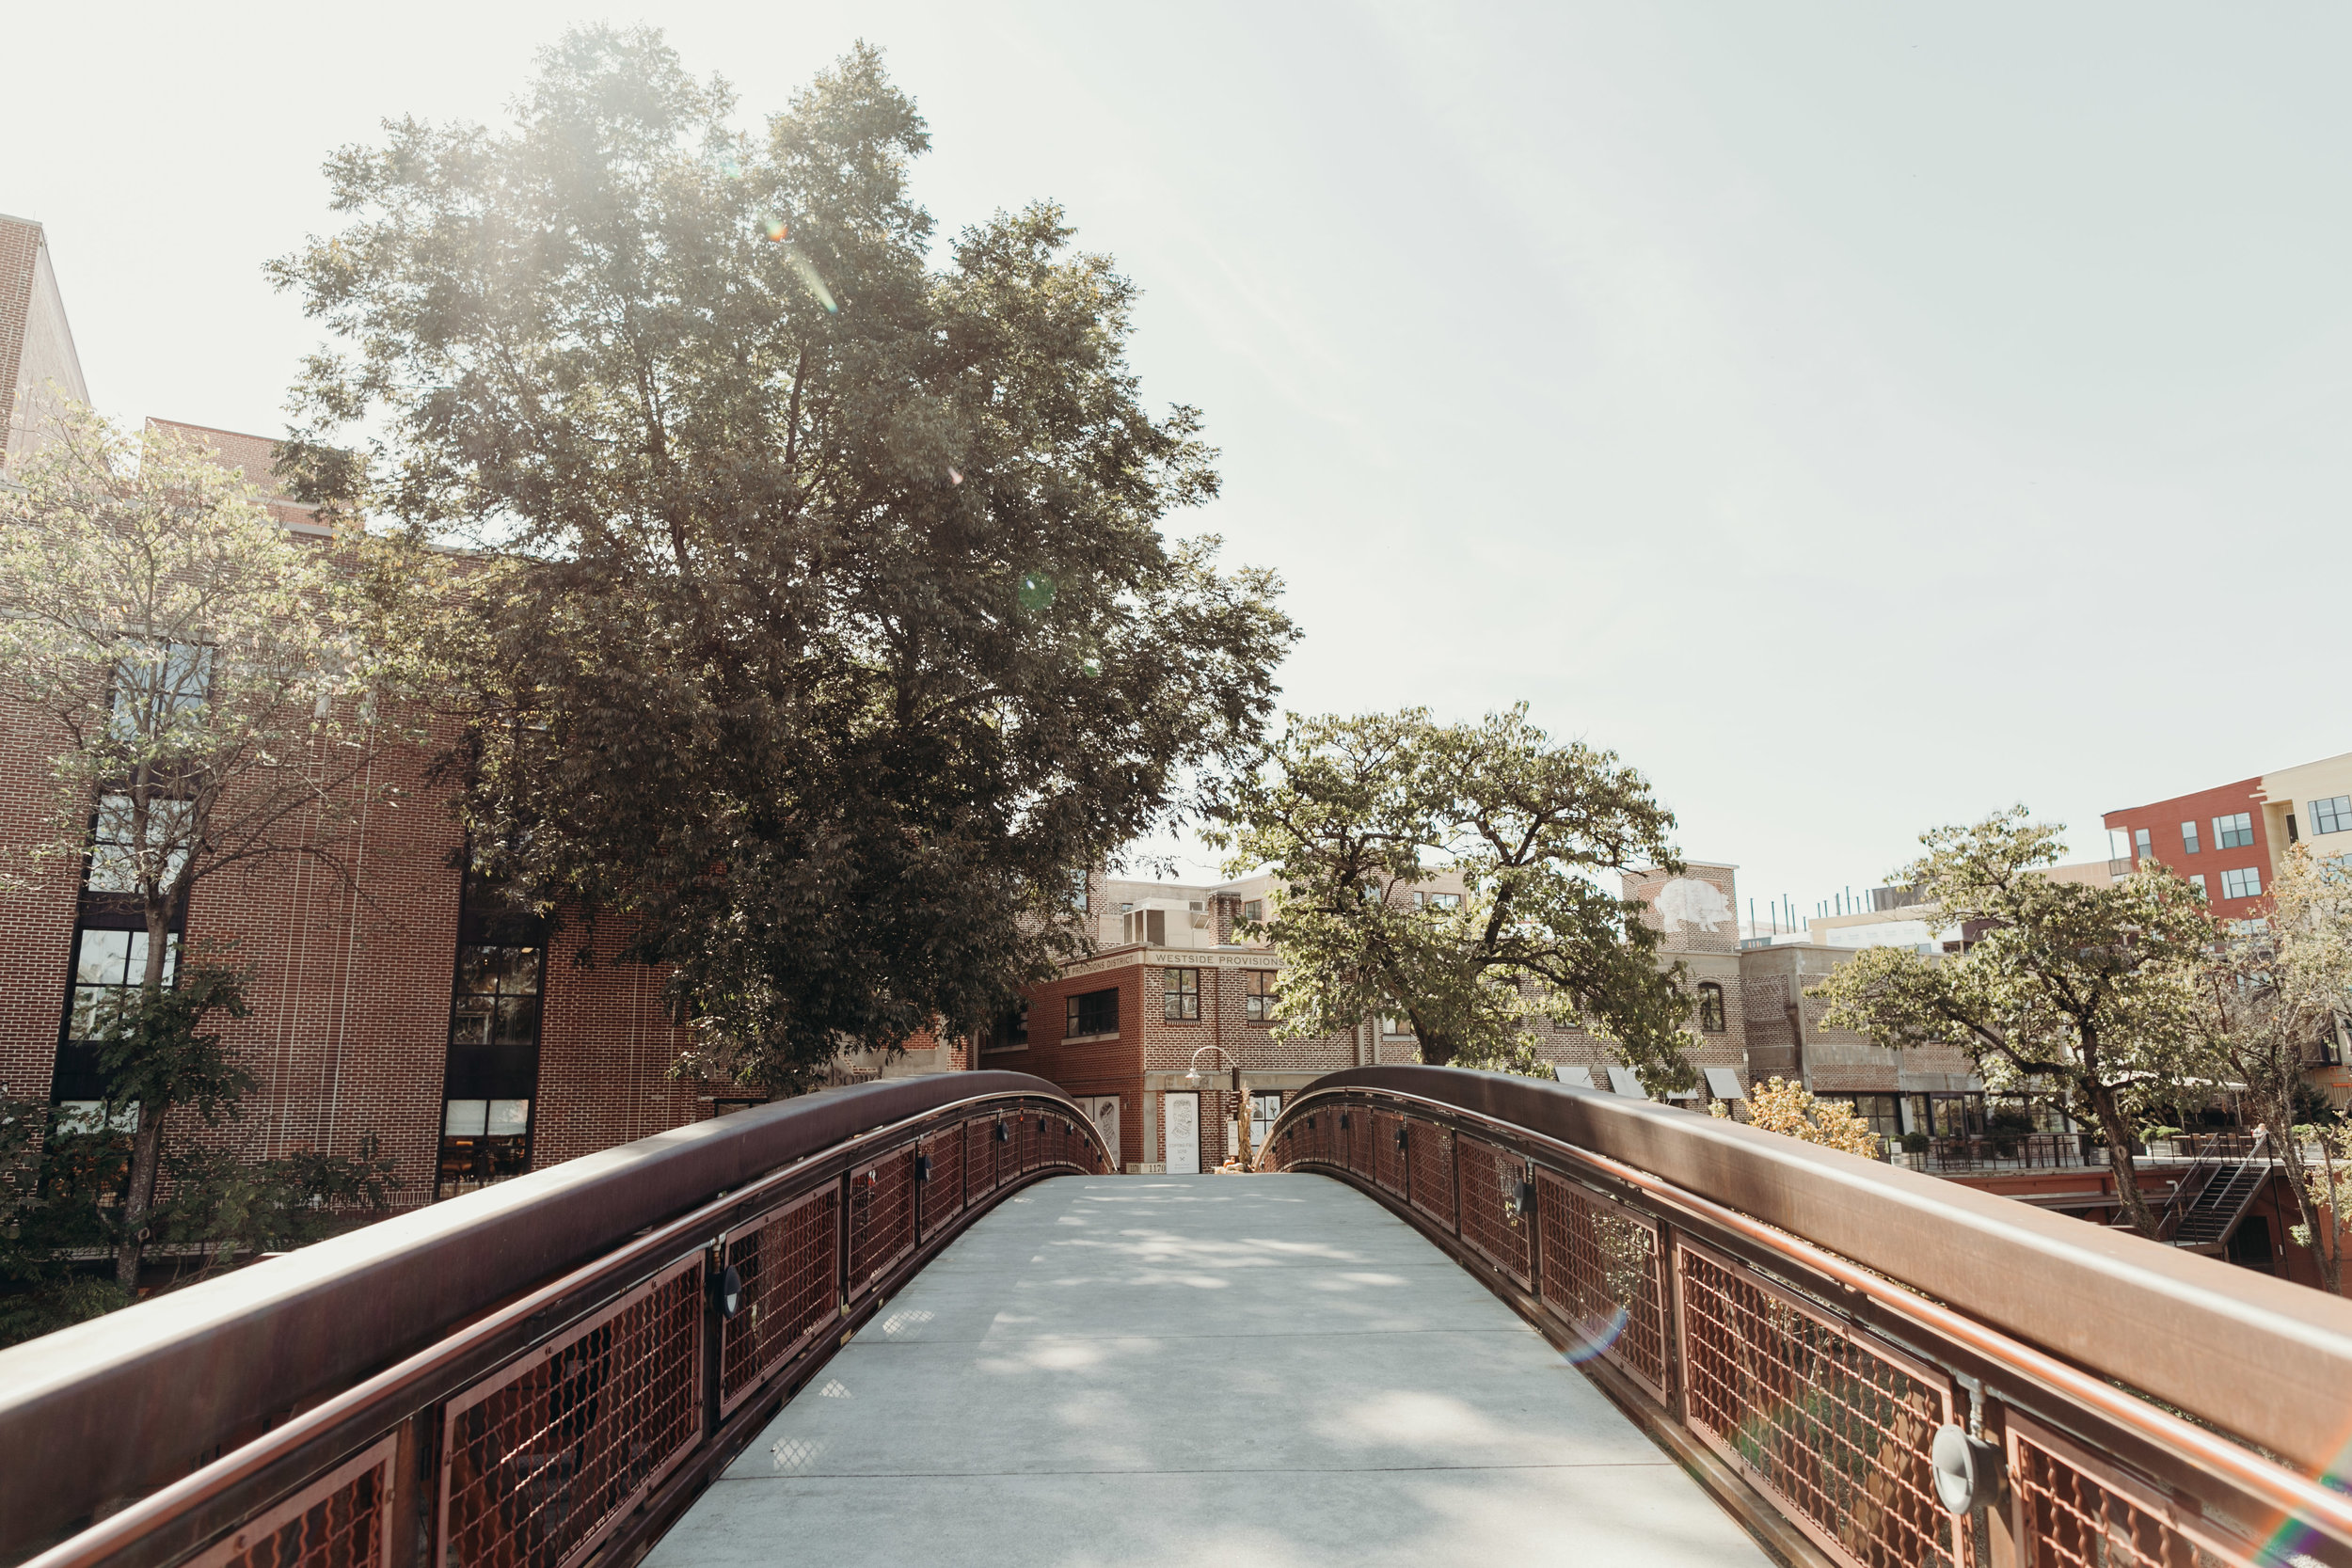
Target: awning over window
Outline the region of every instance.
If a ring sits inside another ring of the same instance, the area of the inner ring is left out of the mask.
[[[1740,1101],[1746,1098],[1736,1070],[1727,1067],[1708,1067],[1703,1069],[1710,1091],[1714,1098],[1728,1101]]]
[[[1611,1088],[1618,1095],[1645,1100],[1647,1096],[1631,1069],[1612,1063],[1607,1069]]]
[[[1595,1082],[1592,1071],[1588,1067],[1579,1065],[1555,1064],[1553,1069],[1556,1081],[1581,1088],[1594,1088],[1601,1086]]]

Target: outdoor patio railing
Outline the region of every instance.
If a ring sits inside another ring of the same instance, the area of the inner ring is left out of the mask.
[[[51,1568],[562,1568],[633,1559],[880,1304],[975,1219],[1036,1179],[1106,1169],[1107,1152],[1089,1117],[1042,1079],[980,1071],[876,1083],[737,1113],[567,1164],[378,1224],[0,1354],[0,1561]]]
[[[2344,1477],[2352,1427],[2352,1302],[1936,1179],[1670,1107],[1537,1081],[1437,1068],[1355,1069],[1317,1080],[1284,1107],[1260,1165],[1331,1175],[1357,1186],[1437,1242],[1550,1337],[1788,1560],[1864,1568],[2202,1568],[2212,1564],[2352,1563],[2352,1495]]]

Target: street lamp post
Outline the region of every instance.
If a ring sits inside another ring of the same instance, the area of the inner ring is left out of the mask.
[[[1247,1171],[1254,1164],[1249,1133],[1250,1117],[1247,1090],[1238,1060],[1221,1046],[1210,1044],[1201,1046],[1194,1053],[1186,1076],[1187,1082],[1196,1088],[1201,1084],[1200,1058],[1205,1053],[1213,1052],[1225,1058],[1230,1065],[1232,1085],[1236,1106],[1235,1122],[1240,1166]]]

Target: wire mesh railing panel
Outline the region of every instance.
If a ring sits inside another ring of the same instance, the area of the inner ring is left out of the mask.
[[[1367,1110],[1359,1106],[1352,1110],[1343,1110],[1343,1135],[1345,1142],[1346,1153],[1343,1164],[1350,1171],[1368,1180],[1375,1179],[1376,1147],[1375,1117]]]
[[[389,1436],[244,1526],[193,1560],[187,1568],[389,1568],[391,1539],[389,1522],[392,1467],[398,1439]]]
[[[1459,1135],[1454,1145],[1459,1180],[1460,1235],[1469,1244],[1524,1288],[1530,1281],[1530,1227],[1520,1211],[1520,1190],[1528,1170],[1523,1160],[1480,1139]]]
[[[853,1294],[866,1287],[915,1246],[914,1202],[914,1148],[910,1147],[887,1154],[871,1165],[852,1173],[849,1185],[850,1214],[849,1287]]]
[[[839,1319],[839,1196],[836,1186],[830,1184],[783,1205],[728,1240],[723,1260],[738,1271],[744,1297],[737,1314],[721,1328],[721,1402],[723,1415],[755,1392],[770,1373],[798,1354],[812,1338]]]
[[[965,1148],[965,1189],[967,1205],[993,1191],[997,1181],[998,1151],[996,1117],[991,1116],[969,1119],[964,1124]]]
[[[1536,1228],[1541,1251],[1537,1275],[1539,1298],[1592,1349],[1662,1402],[1667,1399],[1667,1299],[1659,1228],[1653,1221],[1539,1169],[1536,1179]]]
[[[1835,1557],[1858,1568],[1905,1568],[1968,1563],[1971,1543],[1935,1498],[1930,1450],[1935,1430],[1952,1419],[1951,1386],[1938,1373],[1841,1325],[1747,1267],[1679,1237],[1676,1250],[1688,1422],[1694,1432],[1777,1502],[1788,1518]]]
[[[1041,1118],[1035,1113],[1025,1112],[1014,1118],[1014,1157],[1012,1167],[1015,1173],[1025,1174],[1037,1168],[1040,1159],[1040,1131]]]
[[[1411,1202],[1450,1229],[1454,1224],[1454,1140],[1452,1130],[1416,1118],[1406,1118],[1410,1171],[1408,1187]]]
[[[443,1568],[566,1568],[591,1551],[701,1438],[705,1255],[699,1252],[634,1289],[585,1322],[448,1403],[444,1417],[439,1561]]]
[[[1406,1161],[1403,1148],[1405,1118],[1398,1114],[1375,1111],[1368,1116],[1373,1131],[1372,1167],[1370,1173],[1379,1187],[1402,1198],[1406,1192]]]
[[[2012,1514],[2020,1568],[2250,1568],[2259,1561],[2296,1561],[2291,1554],[2265,1556],[2201,1527],[2158,1492],[2012,1410],[2009,1417],[2008,1443]]]
[[[928,1162],[928,1174],[921,1184],[921,1238],[927,1241],[959,1215],[964,1203],[963,1171],[965,1142],[964,1130],[960,1126],[946,1129],[922,1140],[918,1147],[921,1157]]]

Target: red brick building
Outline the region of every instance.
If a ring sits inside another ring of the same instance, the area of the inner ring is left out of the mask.
[[[2113,866],[2120,873],[2152,860],[2201,885],[2216,914],[2233,919],[2256,918],[2263,912],[2262,900],[2288,847],[2307,844],[2312,853],[2330,859],[2352,856],[2352,753],[2344,753],[2105,815]]]

